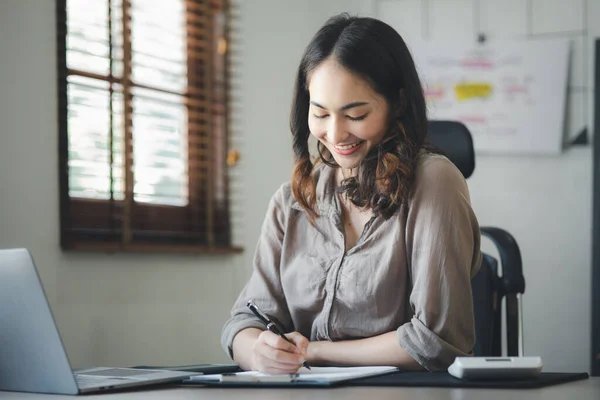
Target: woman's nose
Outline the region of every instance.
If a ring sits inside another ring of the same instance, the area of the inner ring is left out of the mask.
[[[336,145],[342,143],[347,139],[349,135],[344,124],[338,121],[334,118],[332,118],[327,131],[327,140],[332,144]]]

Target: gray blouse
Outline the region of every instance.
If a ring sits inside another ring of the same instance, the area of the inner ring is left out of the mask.
[[[297,331],[312,341],[338,341],[371,337],[396,330],[399,344],[422,366],[431,371],[446,369],[457,356],[471,355],[475,340],[471,279],[479,269],[481,261],[479,225],[471,207],[467,185],[460,171],[444,156],[427,154],[422,156],[417,167],[414,190],[407,207],[402,207],[389,219],[374,216],[367,223],[356,244],[346,252],[341,208],[335,190],[335,169],[324,165],[316,171],[319,217],[314,228],[292,194],[290,184],[284,184],[271,199],[255,252],[253,273],[233,307],[231,317],[225,324],[222,334],[222,347],[232,356],[232,342],[237,332],[250,327],[265,329],[245,305],[250,298],[284,328],[285,332]]]

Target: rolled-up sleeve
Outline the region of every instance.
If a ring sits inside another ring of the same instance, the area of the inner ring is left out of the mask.
[[[249,328],[265,329],[264,325],[252,314],[246,306],[246,302],[251,299],[267,314],[287,330],[291,330],[291,319],[281,284],[280,273],[280,260],[285,228],[285,210],[283,205],[284,193],[288,189],[281,187],[271,199],[261,231],[257,245],[253,262],[253,272],[250,279],[240,294],[232,309],[230,319],[226,321],[222,331],[221,339],[222,347],[232,359],[232,343],[235,336],[242,330]]]
[[[397,335],[400,344],[417,362],[430,371],[445,370],[453,362],[455,357],[472,355],[475,338],[473,303],[471,288],[471,279],[479,268],[481,261],[479,225],[471,207],[467,185],[462,175],[451,162],[442,157],[432,157],[423,163],[417,170],[414,190],[408,207],[406,230],[406,248],[409,265],[408,269],[412,285],[409,300],[413,315],[411,320],[398,328]]]

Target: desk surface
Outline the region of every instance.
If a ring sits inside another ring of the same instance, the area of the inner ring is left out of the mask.
[[[222,388],[188,387],[169,388],[154,390],[150,389],[99,395],[92,395],[94,399],[126,400],[139,399],[149,400],[158,399],[186,400],[223,399],[239,400],[242,393],[245,400],[276,400],[287,399],[300,400],[304,399],[309,400],[331,399],[336,400],[362,400],[370,398],[381,400],[440,400],[445,399],[462,400],[477,399],[494,400],[521,399],[525,400],[542,399],[547,400],[582,399],[600,399],[600,376],[589,379],[537,389],[524,389],[520,390],[504,389],[464,389],[430,388],[386,387],[345,387],[322,389],[308,389],[304,388],[290,389],[228,389]],[[0,392],[0,400],[14,399],[18,400],[37,399],[60,400],[72,400],[78,397],[70,396],[44,395],[26,393],[6,392]]]

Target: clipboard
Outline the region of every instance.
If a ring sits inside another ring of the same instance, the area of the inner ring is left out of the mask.
[[[369,377],[381,376],[399,371],[397,367],[389,366],[369,366],[367,367],[312,367],[311,371],[303,367],[296,374],[267,374],[256,371],[251,371],[232,373],[198,375],[185,380],[184,384],[226,387],[329,387],[334,386],[358,379]]]

